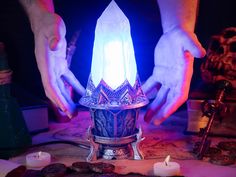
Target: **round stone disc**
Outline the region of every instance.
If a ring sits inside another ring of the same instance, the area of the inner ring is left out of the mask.
[[[81,173],[84,173],[91,172],[90,167],[90,163],[86,162],[74,162],[71,167],[74,171]]]
[[[220,155],[221,153],[221,149],[213,147],[212,147],[208,148],[208,149],[204,155],[206,157],[211,157],[216,155]]]
[[[16,168],[7,174],[6,177],[22,177],[24,174],[26,170],[26,167],[24,166],[20,166]]]
[[[114,171],[115,167],[114,165],[107,163],[99,162],[97,163],[91,163],[90,165],[90,169],[95,172],[100,173],[112,173]]]
[[[234,141],[227,141],[223,142],[219,142],[217,146],[221,149],[224,150],[229,151],[235,149],[236,149],[236,142]]]
[[[45,177],[64,177],[66,174],[67,168],[64,164],[58,163],[53,163],[55,164],[51,164],[45,167],[41,170],[42,175]]]
[[[235,163],[235,159],[227,155],[214,155],[216,156],[212,156],[210,159],[210,162],[217,165],[223,165],[221,166],[231,165]]]

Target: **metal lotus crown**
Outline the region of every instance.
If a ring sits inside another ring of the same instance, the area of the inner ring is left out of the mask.
[[[91,78],[90,76],[87,85],[86,92],[82,98],[80,100],[80,104],[87,107],[91,108],[100,109],[129,109],[138,108],[144,106],[149,102],[142,90],[138,75],[137,74],[136,79],[134,86],[131,86],[128,80],[127,79],[117,88],[113,90],[110,86],[102,79],[96,88],[95,86]]]

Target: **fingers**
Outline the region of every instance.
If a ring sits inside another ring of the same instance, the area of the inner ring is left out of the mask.
[[[144,117],[144,120],[148,123],[153,119],[163,106],[165,104],[169,90],[168,88],[162,87],[161,86],[160,90],[159,90],[157,95],[153,102],[151,103]]]
[[[63,58],[64,56],[63,49],[65,49],[65,44],[66,46],[64,39],[61,40],[61,49],[57,51],[52,51],[49,46],[49,42],[46,36],[35,36],[37,37],[35,41],[35,51],[37,63],[41,76],[44,88],[46,95],[54,104],[57,107],[62,111],[70,118],[72,118],[75,111],[75,105],[71,100],[65,93],[66,93],[66,91],[61,84],[62,81],[59,74],[60,74],[60,69],[64,67],[59,66],[64,64],[63,63],[59,63],[56,61],[63,61],[58,59],[59,56]]]
[[[72,118],[73,113],[75,110],[74,105],[70,100],[68,96],[66,95],[66,91],[64,89],[64,94],[61,93],[63,92],[59,89],[62,89],[62,86],[58,86],[59,83],[56,83],[56,81],[49,83],[44,83],[45,91],[46,94],[49,99],[62,111],[70,118]],[[65,98],[65,97],[67,97],[67,101]]]
[[[72,117],[76,107],[72,99],[70,94],[69,87],[64,85],[63,77],[62,79],[61,75],[67,71],[67,62],[65,62],[66,52],[66,42],[65,38],[66,30],[65,25],[61,17],[56,14],[46,14],[40,23],[45,25],[40,25],[34,33],[35,37],[35,52],[37,64],[40,72],[45,92],[47,96],[55,105],[59,109],[65,113],[68,117]],[[76,82],[72,75],[72,73],[68,72],[67,80],[74,85],[76,89],[82,93],[82,86]]]
[[[156,86],[157,88],[157,84],[153,75],[151,76],[150,76],[146,82],[142,85],[142,89],[147,96],[149,96],[149,95]]]
[[[181,68],[177,68],[181,70],[179,70],[171,71],[175,73],[172,77],[168,77],[164,78],[166,80],[160,80],[162,83],[161,87],[160,87],[155,99],[154,100],[150,105],[144,117],[144,120],[149,123],[152,119],[154,124],[158,125],[164,121],[179,108],[186,100],[188,95],[190,83],[193,71],[193,58],[192,56],[189,52],[185,51],[183,57],[189,61],[184,64]],[[155,84],[157,84],[158,80],[154,82],[154,76],[151,76],[144,85],[143,88],[146,93],[150,92],[150,90],[154,88]],[[164,77],[163,73],[164,74],[168,74],[169,70],[164,71],[160,74],[159,75],[155,75],[157,79],[160,76]],[[162,69],[160,68],[155,68],[155,69],[160,71]],[[174,79],[175,77],[176,75],[178,79]],[[164,84],[165,81],[165,86]]]
[[[76,106],[73,101],[72,96],[72,87],[66,83],[65,83],[63,79],[59,78],[58,79],[57,84],[62,95],[65,99],[66,103],[68,104],[67,108],[67,112],[69,113],[66,113],[67,115],[70,114],[69,118],[74,117],[76,114]]]
[[[159,125],[164,121],[171,115],[186,101],[187,97],[180,95],[182,94],[176,93],[172,90],[168,93],[167,99],[165,103],[160,110],[155,116],[155,120],[152,122],[156,125]]]
[[[186,101],[187,97],[184,95],[177,93],[173,90],[162,87],[159,91],[157,96],[153,102],[152,102],[147,111],[144,117],[144,119],[148,124],[152,120],[155,125],[159,125],[164,121],[172,114]]]
[[[72,72],[68,69],[66,73],[64,74],[63,74],[62,78],[70,85],[74,88],[72,89],[76,89],[74,90],[81,95],[83,95],[85,93],[85,89],[76,78]]]
[[[167,33],[161,37],[156,47],[155,52],[155,66],[153,74],[146,82],[143,86],[143,89],[145,93],[149,94],[151,90],[157,86],[157,83],[159,83],[159,90],[154,101],[150,105],[148,109],[144,118],[149,123],[152,119],[154,124],[159,124],[162,122],[178,109],[187,99],[191,79],[193,71],[193,63],[194,57],[200,58],[204,56],[206,52],[204,48],[201,45],[196,36],[193,32],[186,31],[182,29],[177,29],[177,30]]]
[[[51,78],[51,83],[45,83],[45,91],[48,98],[63,112],[70,118],[74,117],[77,113],[76,110],[76,106],[74,102],[73,101],[71,92],[72,92],[71,82],[73,82],[73,84],[74,88],[76,83],[77,85],[78,83],[77,90],[79,89],[80,93],[84,93],[84,89],[80,84],[75,78],[71,72],[72,71],[67,71],[72,74],[69,77],[68,74],[67,73],[67,77],[63,76],[64,77]],[[72,80],[70,77],[74,78],[74,81],[70,81]],[[65,78],[69,78],[70,79],[63,79]],[[69,81],[68,83],[66,82]]]

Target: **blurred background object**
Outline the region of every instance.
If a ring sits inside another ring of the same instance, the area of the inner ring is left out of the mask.
[[[188,101],[188,124],[187,131],[192,132],[198,132],[202,129],[206,127],[213,118],[214,117],[215,121],[211,123],[212,125],[211,131],[209,128],[209,134],[229,136],[236,136],[236,127],[235,129],[236,122],[235,118],[236,112],[236,27],[227,27],[218,34],[216,34],[210,37],[209,44],[207,51],[206,59],[202,63],[200,68],[202,81],[201,87],[196,90],[190,94],[190,98]],[[217,102],[219,96],[218,93],[219,89],[217,84],[222,81],[231,85],[231,89],[224,92],[224,98]],[[214,112],[214,116],[210,115]]]
[[[31,137],[28,131],[23,115],[17,102],[15,98],[11,96],[10,88],[11,84],[11,76],[12,72],[8,65],[7,56],[5,52],[4,43],[0,42],[0,121],[1,119],[0,126],[0,158],[7,159],[22,152],[28,148],[31,144]]]

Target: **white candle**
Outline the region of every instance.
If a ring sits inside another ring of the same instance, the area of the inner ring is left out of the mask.
[[[167,157],[164,162],[159,162],[155,163],[153,167],[154,169],[154,175],[157,176],[163,176],[161,177],[168,176],[176,176],[180,175],[180,165],[176,162],[169,162],[170,158],[170,156],[167,156]]]
[[[51,161],[51,156],[50,154],[46,152],[40,152],[42,151],[38,152],[37,152],[26,155],[26,165],[29,167],[39,168],[42,167],[49,165]]]

